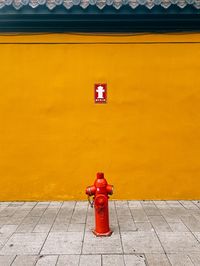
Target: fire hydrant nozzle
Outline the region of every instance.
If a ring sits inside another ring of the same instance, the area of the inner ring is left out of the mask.
[[[105,178],[104,177],[104,173],[97,173],[96,179],[93,186],[90,186],[86,188],[86,194],[88,195],[88,199],[92,208],[94,204],[95,210],[95,228],[92,232],[97,236],[110,236],[112,233],[109,226],[108,202],[109,195],[113,195],[113,186],[108,184]],[[89,198],[90,196],[94,196],[93,200],[92,204]]]

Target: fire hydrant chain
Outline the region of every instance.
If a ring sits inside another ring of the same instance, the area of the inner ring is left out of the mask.
[[[95,181],[93,186],[91,186],[87,187],[86,192],[88,196],[88,201],[92,209],[94,205],[95,209],[95,228],[92,232],[97,236],[110,236],[112,233],[109,226],[109,220],[108,201],[109,195],[113,195],[113,186],[108,184],[105,178],[103,173],[97,173],[97,177]],[[92,202],[90,199],[91,196],[94,196]]]
[[[94,200],[92,201],[90,200],[90,196],[88,194],[88,201],[90,205],[91,208],[93,208],[94,204]]]

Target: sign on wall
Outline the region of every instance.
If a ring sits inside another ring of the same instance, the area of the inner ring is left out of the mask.
[[[107,99],[107,84],[95,84],[94,88],[95,90],[95,103],[106,103]]]

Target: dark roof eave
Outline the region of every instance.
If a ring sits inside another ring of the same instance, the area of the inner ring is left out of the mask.
[[[60,5],[51,11],[45,7],[40,6],[35,9],[26,6],[17,11],[10,6],[6,6],[0,10],[0,32],[73,32],[77,31],[82,32],[159,32],[190,31],[200,31],[200,11],[191,5],[189,5],[182,9],[174,5],[166,9],[158,5],[150,10],[144,6],[140,6],[133,10],[133,9],[127,6],[124,6],[118,10],[110,6],[100,10],[96,6],[91,6],[86,9],[82,9],[79,5],[67,10]]]

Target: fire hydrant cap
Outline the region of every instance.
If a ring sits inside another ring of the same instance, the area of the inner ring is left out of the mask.
[[[103,179],[104,177],[104,173],[100,172],[98,172],[97,175],[97,179]]]

